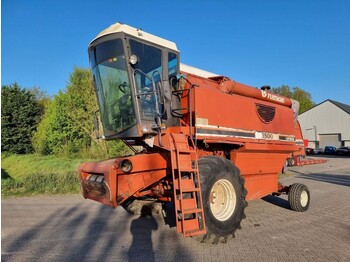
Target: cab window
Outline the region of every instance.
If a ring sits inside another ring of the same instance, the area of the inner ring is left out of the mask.
[[[130,43],[131,54],[137,56],[137,62],[134,66],[135,71],[134,75],[137,87],[137,97],[139,100],[142,109],[141,118],[150,118],[154,119],[156,116],[156,99],[160,97],[154,92],[158,92],[158,89],[154,90],[153,91],[152,78],[157,88],[159,81],[161,81],[162,70],[161,57],[161,50],[155,47],[130,39],[129,43]]]

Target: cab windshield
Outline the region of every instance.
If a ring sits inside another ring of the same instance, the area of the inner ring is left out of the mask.
[[[121,39],[115,39],[100,44],[90,51],[90,59],[95,85],[97,90],[97,94],[101,117],[102,122],[106,136],[110,136],[120,132],[136,124],[136,119],[135,115],[131,89],[129,81],[124,52]]]
[[[141,119],[149,119],[153,120],[159,116],[162,115],[163,111],[162,104],[160,100],[159,93],[161,81],[162,69],[162,63],[161,49],[130,39],[130,45],[131,53],[138,58],[138,62],[134,66],[134,75],[137,88],[137,96],[139,103],[141,106]]]

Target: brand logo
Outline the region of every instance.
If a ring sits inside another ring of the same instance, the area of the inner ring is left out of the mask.
[[[285,101],[285,99],[284,98],[274,94],[269,93],[264,90],[261,90],[261,94],[263,98],[266,98],[270,100],[276,101],[280,103],[284,103]]]

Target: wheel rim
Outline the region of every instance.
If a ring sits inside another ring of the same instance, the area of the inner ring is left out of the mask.
[[[220,179],[214,184],[210,193],[210,208],[213,215],[217,220],[221,221],[225,221],[230,218],[233,213],[235,209],[236,203],[236,194],[234,189],[232,185],[228,180],[224,179]]]
[[[308,201],[308,195],[306,191],[302,191],[300,198],[300,202],[302,207],[305,207],[307,205]]]

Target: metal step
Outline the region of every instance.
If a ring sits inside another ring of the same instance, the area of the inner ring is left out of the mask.
[[[204,212],[202,206],[201,192],[200,187],[199,176],[196,152],[192,141],[192,148],[189,144],[189,140],[187,136],[182,134],[172,134],[172,143],[174,148],[171,153],[172,161],[173,188],[174,190],[175,213],[176,219],[177,231],[183,233],[184,236],[191,236],[203,234],[207,231],[205,229]],[[191,215],[194,217],[187,217]]]

